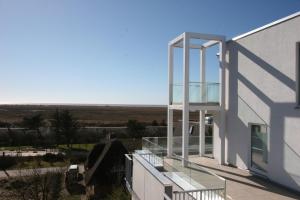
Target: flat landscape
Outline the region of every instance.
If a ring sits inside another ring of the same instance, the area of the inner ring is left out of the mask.
[[[114,125],[124,124],[130,119],[137,120],[141,122],[150,123],[155,120],[159,123],[167,119],[167,107],[161,106],[126,106],[128,105],[122,106],[121,105],[115,106],[111,106],[79,105],[0,105],[0,121],[5,122],[13,123],[17,123],[21,121],[23,117],[41,113],[45,119],[51,119],[53,114],[56,109],[63,110],[68,110],[81,122],[92,126],[96,126],[106,124],[110,124]]]
[[[69,110],[74,116],[77,119],[86,126],[103,126],[107,125],[118,126],[124,126],[128,120],[137,120],[140,122],[151,124],[155,119],[159,124],[163,122],[167,122],[167,106],[155,106],[147,105],[143,106],[137,105],[8,105],[2,104],[4,105],[0,105],[0,122],[17,123],[21,122],[23,118],[40,113],[42,114],[44,119],[48,120],[52,118],[52,116],[56,109],[61,110]],[[181,119],[181,111],[175,111],[174,116],[174,121],[177,121]],[[197,119],[198,115],[197,113],[190,113],[190,120]]]

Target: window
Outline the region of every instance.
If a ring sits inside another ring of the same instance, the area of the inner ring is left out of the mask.
[[[296,98],[297,108],[300,108],[300,43],[299,41],[296,45],[296,85],[297,83],[296,90]]]
[[[252,124],[251,127],[251,169],[256,170],[258,170],[262,172],[266,172],[267,170],[268,156],[268,140],[267,127],[266,125]]]

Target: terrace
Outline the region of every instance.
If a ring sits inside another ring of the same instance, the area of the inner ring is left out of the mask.
[[[192,162],[187,162],[186,166],[182,166],[180,146],[182,146],[177,142],[181,141],[181,137],[174,137],[174,153],[172,157],[167,157],[167,138],[149,137],[143,139],[143,145],[142,150],[137,150],[132,156],[132,158],[126,156],[126,178],[128,187],[133,189],[133,197],[135,196],[142,197],[142,199],[147,199],[144,193],[139,193],[139,188],[142,184],[146,188],[156,188],[157,191],[163,191],[160,193],[156,193],[158,199],[176,199],[181,200],[185,199],[202,200],[220,200],[225,199],[226,193],[226,180],[219,176]],[[191,139],[190,152],[195,155],[198,154],[199,147],[196,141],[200,140],[196,137]],[[132,178],[131,177],[131,172],[132,164],[134,162]],[[141,178],[144,176],[152,176],[147,178]]]
[[[191,140],[189,160],[184,167],[181,162],[181,153],[178,142],[180,138],[174,138],[174,153],[172,157],[166,156],[167,151],[166,138],[151,137],[143,138],[143,146],[142,150],[137,151],[130,157],[126,154],[126,178],[127,186],[131,191],[133,199],[164,199],[169,200],[173,199],[178,200],[221,200],[226,199],[233,200],[272,199],[285,200],[300,199],[300,194],[289,190],[266,179],[261,177],[255,176],[247,171],[228,166],[220,165],[213,159],[205,157],[199,157],[197,154],[197,144],[196,140]],[[148,189],[144,194],[138,193],[141,185]],[[134,172],[131,170],[134,162]]]

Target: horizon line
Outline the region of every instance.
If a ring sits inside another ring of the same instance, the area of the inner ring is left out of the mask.
[[[24,106],[28,105],[29,106],[39,106],[37,105],[46,106],[91,106],[114,107],[167,107],[167,104],[104,104],[86,103],[0,103],[0,106],[14,106],[12,105],[19,106],[24,105]]]

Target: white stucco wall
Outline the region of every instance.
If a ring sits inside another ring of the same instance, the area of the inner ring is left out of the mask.
[[[294,18],[261,31],[235,41],[228,41],[227,46],[228,78],[228,109],[226,116],[228,144],[227,157],[229,163],[243,169],[248,169],[250,166],[250,143],[251,139],[249,123],[267,124],[269,133],[269,149],[267,174],[270,179],[279,183],[300,191],[300,109],[296,109],[296,42],[300,42],[300,16]]]

